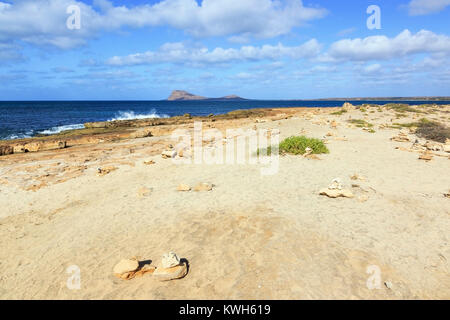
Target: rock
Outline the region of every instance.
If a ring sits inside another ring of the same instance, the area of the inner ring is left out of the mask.
[[[384,282],[384,283],[386,287],[387,288],[391,290],[392,290],[393,286],[392,282],[388,281]]]
[[[2,145],[4,146],[0,146],[0,156],[13,154],[14,152],[14,148],[12,146],[6,145]]]
[[[171,268],[180,265],[180,260],[176,254],[172,252],[171,252],[164,254],[162,258],[161,263],[162,268]]]
[[[433,159],[433,154],[428,151],[427,151],[423,153],[419,156],[420,161],[421,160],[430,161]]]
[[[449,192],[443,195],[447,198],[450,198],[450,189]]]
[[[367,179],[366,178],[362,176],[359,175],[359,174],[355,174],[350,177],[352,181],[353,180],[359,180],[363,181]]]
[[[158,267],[153,273],[153,278],[160,281],[168,281],[178,279],[180,279],[186,276],[188,271],[187,264],[183,263],[179,265],[171,268],[166,268]]]
[[[322,189],[320,192],[320,195],[324,195],[329,197],[330,198],[340,198],[338,197],[352,198],[354,197],[353,193],[349,190],[344,190],[346,189],[341,190],[335,189],[336,190],[331,190],[327,188],[326,189]]]
[[[332,127],[330,128],[336,129],[338,125],[336,121],[334,120],[333,120],[330,125]]]
[[[134,139],[139,138],[152,137],[152,134],[151,129],[147,128],[145,128],[137,130],[130,134],[130,138]]]
[[[155,164],[155,161],[151,160],[147,160],[149,161],[144,161],[144,164],[147,165],[151,165]]]
[[[424,146],[427,150],[434,151],[442,151],[444,149],[443,145],[437,143],[427,142],[426,142]]]
[[[143,187],[138,190],[138,195],[141,197],[146,197],[150,195],[152,191],[151,189],[144,187]]]
[[[198,191],[196,192],[203,191],[210,191],[214,188],[213,187],[211,184],[205,183],[200,183],[195,186],[194,191]]]
[[[47,140],[43,141],[35,141],[22,144],[18,144],[14,145],[14,153],[20,153],[35,152],[49,150],[62,149],[67,147],[67,143],[66,141],[56,140]]]
[[[122,259],[113,269],[113,273],[116,274],[121,275],[127,273],[136,271],[139,267],[139,262],[135,259]]]
[[[177,152],[174,150],[165,150],[167,151],[163,151],[162,154],[161,154],[164,159],[173,158],[177,155]]]
[[[177,188],[177,191],[184,192],[190,191],[191,189],[192,188],[188,185],[184,184],[179,184]]]
[[[98,170],[98,171],[97,175],[100,176],[104,176],[118,169],[117,167],[112,166],[109,166],[105,167],[96,169]]]
[[[304,156],[307,156],[312,154],[313,150],[311,148],[307,147],[305,150],[305,152]]]
[[[408,134],[406,134],[402,132],[401,132],[396,136],[391,138],[392,141],[401,142],[410,142],[410,140],[407,135]]]
[[[446,153],[450,153],[450,139],[446,139],[446,141],[443,147],[443,151],[448,152]]]
[[[334,133],[330,132],[329,131],[326,135],[326,137],[331,137],[335,135]]]
[[[332,181],[332,182],[328,187],[328,189],[333,190],[342,190],[343,187],[342,186],[341,182],[339,178],[337,178]]]

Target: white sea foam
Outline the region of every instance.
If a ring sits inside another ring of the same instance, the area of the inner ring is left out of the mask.
[[[48,135],[55,134],[59,133],[63,131],[70,130],[80,129],[84,128],[84,124],[74,124],[70,125],[66,125],[54,127],[46,130],[41,131],[37,132],[40,134],[44,134]]]
[[[31,130],[24,133],[19,133],[11,134],[3,138],[4,137],[0,137],[0,140],[9,140],[22,139],[29,138],[33,136],[33,130]]]
[[[160,115],[155,112],[157,111],[153,109],[148,113],[142,114],[138,114],[133,111],[119,111],[115,116],[113,119],[109,119],[108,121],[125,120],[145,119],[152,118],[167,118],[170,116],[166,115]]]

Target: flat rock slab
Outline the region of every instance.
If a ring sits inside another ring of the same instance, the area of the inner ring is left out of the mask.
[[[353,193],[349,190],[344,190],[346,189],[341,190],[337,189],[329,189],[328,188],[320,190],[319,194],[322,195],[328,196],[330,198],[340,198],[338,197],[352,198],[354,197]]]

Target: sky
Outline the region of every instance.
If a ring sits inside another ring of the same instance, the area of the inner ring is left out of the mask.
[[[450,0],[171,0],[92,0],[88,1],[56,0],[0,0],[0,100],[158,100],[167,98],[172,90],[178,89],[209,97],[218,97],[233,94],[252,99],[309,99],[346,97],[450,96]]]

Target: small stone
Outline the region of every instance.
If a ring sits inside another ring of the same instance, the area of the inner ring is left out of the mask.
[[[342,190],[343,186],[342,188],[341,180],[338,178],[337,178],[332,181],[332,182],[328,187],[328,189],[332,190],[339,189],[337,190]]]
[[[420,160],[431,161],[433,158],[433,154],[428,152],[427,150],[426,152],[422,153],[419,157]]]
[[[139,267],[139,262],[135,259],[123,259],[117,264],[116,265],[113,270],[114,274],[118,274],[119,275],[127,273],[136,271]]]
[[[165,150],[167,151],[163,151],[162,154],[161,154],[164,159],[173,158],[177,155],[177,152],[174,150]]]
[[[393,286],[392,282],[388,281],[384,282],[385,285],[388,289],[392,290]]]
[[[192,188],[188,185],[184,184],[179,184],[177,188],[177,191],[184,192],[190,191],[191,189]]]
[[[188,269],[186,263],[183,263],[179,265],[171,268],[157,268],[153,273],[152,277],[160,281],[168,281],[177,279],[181,279],[187,275]]]
[[[98,168],[97,171],[98,171],[97,175],[99,176],[103,176],[109,174],[109,173],[114,171],[118,169],[117,167],[111,166],[107,166],[109,167]]]
[[[213,187],[211,184],[205,183],[199,183],[199,184],[195,186],[194,191],[200,192],[201,191],[210,191],[214,188]]]
[[[151,165],[155,164],[155,161],[151,160],[147,160],[149,161],[144,161],[144,164],[147,165]]]
[[[171,268],[180,265],[180,260],[176,254],[172,252],[170,252],[168,253],[163,255],[162,259],[161,264],[163,268]]]

